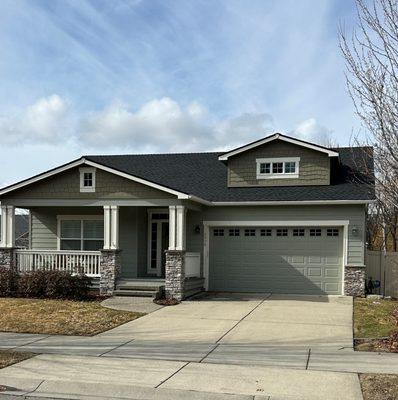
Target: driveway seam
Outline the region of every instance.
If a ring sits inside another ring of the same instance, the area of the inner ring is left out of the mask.
[[[160,387],[160,386],[166,382],[178,373],[189,364],[190,364],[190,362],[186,362],[186,363],[173,373],[168,377],[162,381],[157,385],[154,387],[155,389]]]
[[[134,341],[136,339],[132,339],[128,341],[117,346],[98,355],[97,357],[100,357],[117,349]]]
[[[311,355],[311,348],[309,348],[308,353],[308,355],[306,365],[305,370],[308,370],[309,363]]]
[[[39,338],[36,338],[36,339],[22,345],[13,347],[8,350],[15,350],[20,349],[24,350],[23,348],[30,345],[41,341],[49,338],[53,336],[54,335],[47,335],[47,336]]]
[[[220,344],[218,342],[199,362],[199,363],[203,363],[201,362],[206,359],[214,350],[218,348]]]
[[[245,315],[235,324],[226,332],[215,342],[217,344],[228,334],[239,324],[253,312],[267,300],[271,297],[272,293],[265,298],[266,299],[261,300],[259,304],[258,304],[250,311]]]

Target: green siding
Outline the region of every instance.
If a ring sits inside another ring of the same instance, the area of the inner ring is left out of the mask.
[[[305,185],[330,185],[330,158],[326,154],[299,146],[278,140],[273,142],[265,144],[237,155],[228,160],[228,182],[229,186],[282,186]],[[258,180],[256,174],[256,158],[276,158],[278,157],[300,157],[299,170],[299,178],[289,179],[262,179]]]
[[[135,199],[164,199],[175,198],[175,196],[163,191],[155,189],[151,187],[96,168],[96,190],[92,193],[80,193],[80,175],[78,167],[58,174],[15,191],[6,195],[15,199]]]

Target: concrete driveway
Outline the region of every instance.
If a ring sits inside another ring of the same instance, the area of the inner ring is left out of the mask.
[[[394,354],[354,352],[352,348],[352,299],[348,297],[319,297],[267,295],[258,296],[218,294],[196,301],[187,301],[177,306],[159,309],[144,317],[90,338],[54,336],[0,334],[0,348],[12,348],[44,354],[0,370],[0,384],[15,388],[7,394],[23,394],[28,398],[84,398],[88,395],[104,398],[164,399],[173,398],[179,399],[192,398],[199,400],[299,399],[306,400],[362,400],[357,373],[398,373],[398,357]],[[72,392],[77,397],[69,397]]]

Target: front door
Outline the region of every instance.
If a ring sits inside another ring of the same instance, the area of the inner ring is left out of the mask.
[[[169,245],[169,216],[167,212],[155,212],[151,211],[149,214],[148,227],[149,225],[148,240],[148,266],[147,270],[148,274],[155,275],[159,277],[165,277],[165,252]]]

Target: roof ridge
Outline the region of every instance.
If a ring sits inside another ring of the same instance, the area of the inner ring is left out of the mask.
[[[164,153],[138,153],[116,154],[87,154],[82,156],[83,158],[86,157],[109,157],[134,156],[163,156],[168,155],[172,156],[179,155],[194,155],[211,154],[218,155],[224,153],[221,151],[205,151],[201,152],[186,152]]]

